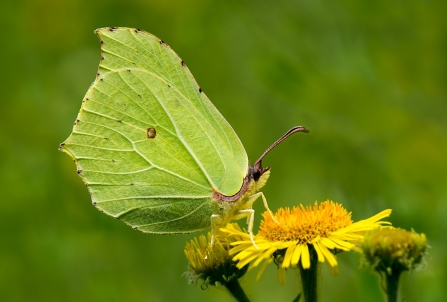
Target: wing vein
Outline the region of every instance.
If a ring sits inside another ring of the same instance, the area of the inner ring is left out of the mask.
[[[187,214],[174,219],[171,219],[166,221],[160,222],[163,223],[172,222],[178,220],[183,219],[191,215],[195,212],[197,211],[205,205],[205,202],[203,203],[192,211],[188,213]],[[143,227],[151,225],[161,223],[159,222],[153,222],[155,223],[151,223],[142,225],[138,225],[138,227]],[[149,208],[156,208],[156,206],[154,207],[146,207]]]
[[[146,60],[142,60],[140,57],[136,56],[126,49],[130,49],[136,52],[136,53],[140,54],[140,53],[137,49],[133,48],[126,44],[110,36],[106,36],[110,39],[123,46],[123,48],[120,48],[129,54],[129,56],[136,57],[137,59],[141,64],[141,65],[145,65],[156,72],[157,68],[155,68],[149,64],[148,63]],[[154,54],[152,55],[156,58],[157,56]],[[142,46],[142,48],[146,50],[146,48]],[[135,62],[129,61],[133,63]],[[105,48],[102,49],[105,50]]]
[[[207,179],[210,184],[214,187],[216,186],[203,166],[200,162],[196,155],[190,148],[180,133],[176,123],[162,102],[157,95],[155,95],[151,88],[137,75],[134,72],[134,74],[147,88],[152,94],[157,101],[164,110],[166,114],[173,124],[177,134],[177,136],[189,153],[193,158],[200,169]],[[216,146],[204,127],[201,124],[195,115],[191,114],[192,118],[194,118],[213,146],[220,159],[224,166],[225,166],[224,162]],[[179,93],[185,100],[189,101],[183,94]],[[182,104],[186,111],[191,112]],[[202,119],[202,121],[204,120],[206,119]]]
[[[111,199],[103,200],[96,200],[97,204],[108,202],[138,199],[177,199],[182,200],[199,199],[208,198],[210,197],[206,195],[198,196],[165,196],[161,195],[163,196],[131,196],[120,198]]]

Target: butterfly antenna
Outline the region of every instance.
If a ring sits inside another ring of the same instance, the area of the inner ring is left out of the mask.
[[[269,152],[283,141],[292,135],[292,134],[300,132],[309,133],[308,129],[302,126],[296,126],[292,128],[287,132],[267,149],[264,152],[260,157],[255,163],[253,167],[258,170],[261,174],[267,170],[271,168],[270,167],[264,168],[262,168],[262,160]]]

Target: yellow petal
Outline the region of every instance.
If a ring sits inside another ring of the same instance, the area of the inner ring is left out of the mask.
[[[302,253],[301,260],[302,266],[305,270],[306,269],[310,267],[310,259],[309,250],[307,244],[306,245],[302,245]]]
[[[232,255],[238,253],[247,249],[248,249],[248,247],[244,245],[241,245],[234,247],[229,250],[229,255]]]
[[[292,244],[294,245],[289,246],[286,251],[282,265],[283,269],[284,268],[290,267],[292,258],[293,255],[296,247],[296,244]]]
[[[286,277],[286,269],[281,267],[279,267],[278,270],[278,278],[280,285],[284,286],[285,285]]]
[[[391,209],[387,209],[365,220],[371,222],[375,222],[382,219],[383,218],[390,216],[390,215],[392,211]]]
[[[335,241],[330,240],[327,238],[321,238],[321,244],[326,246],[327,248],[332,249],[336,248],[336,246],[334,242]]]
[[[300,259],[303,247],[303,246],[304,245],[298,244],[295,249],[292,256],[291,263],[294,266],[296,266]]]
[[[346,242],[348,241],[343,240],[331,235],[329,238],[331,240],[335,243],[337,248],[340,249],[347,251],[353,248],[354,246],[355,245],[350,242]]]
[[[332,276],[337,276],[339,273],[338,266],[332,266],[328,263],[330,262],[327,262],[329,268]]]
[[[325,259],[322,252],[321,251],[320,246],[319,248],[319,244],[320,243],[317,242],[313,243],[313,246],[316,252],[318,257],[318,261],[320,262],[324,262],[325,260]]]
[[[271,259],[266,259],[261,267],[258,272],[256,276],[256,281],[258,281],[262,275],[264,271],[267,266],[271,261]]]
[[[250,254],[252,255],[248,255],[245,257],[240,259],[240,260],[237,265],[238,268],[242,268],[243,267],[258,256],[258,254]],[[242,254],[238,254],[233,260],[239,260],[235,258]]]
[[[253,266],[257,266],[263,259],[271,258],[270,257],[277,249],[275,247],[271,247],[271,248],[263,253],[262,254],[253,264]]]
[[[321,251],[327,260],[330,266],[335,266],[337,265],[337,261],[335,256],[330,252],[324,244],[320,244],[319,246],[321,250]]]

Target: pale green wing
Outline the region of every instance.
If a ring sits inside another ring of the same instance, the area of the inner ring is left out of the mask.
[[[218,213],[217,205],[212,201],[211,196],[213,190],[228,196],[238,193],[248,169],[247,155],[235,132],[204,94],[183,62],[166,44],[154,36],[139,30],[126,28],[103,28],[96,31],[101,43],[101,61],[96,79],[86,94],[72,134],[60,147],[76,160],[78,172],[88,186],[94,204],[102,211],[127,223],[143,232],[166,233],[191,232],[209,227],[211,223],[210,216]]]

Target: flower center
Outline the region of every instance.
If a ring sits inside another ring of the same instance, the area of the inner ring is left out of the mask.
[[[298,241],[299,244],[309,243],[317,237],[328,237],[330,233],[352,224],[351,215],[340,204],[329,201],[325,201],[318,205],[316,201],[314,206],[301,207],[295,207],[291,209],[287,208],[280,208],[274,216],[279,224],[274,221],[268,212],[263,213],[264,220],[261,222],[259,234],[271,241]]]

